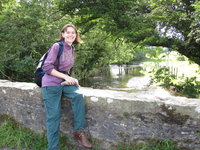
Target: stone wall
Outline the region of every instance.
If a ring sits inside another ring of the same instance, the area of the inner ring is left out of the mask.
[[[91,136],[96,139],[102,141],[102,149],[107,149],[110,144],[116,144],[119,142],[124,142],[136,144],[139,143],[146,143],[153,140],[160,140],[171,139],[177,142],[178,146],[193,150],[200,150],[200,137],[198,132],[200,131],[200,99],[190,99],[183,97],[176,97],[162,89],[157,87],[150,87],[147,89],[132,93],[108,90],[105,90],[86,88],[81,87],[80,90],[85,96],[87,111],[87,120]],[[10,115],[30,129],[39,133],[45,132],[45,122],[44,111],[40,88],[37,87],[34,83],[12,82],[5,80],[0,80],[0,113]],[[62,98],[62,112],[61,131],[71,138],[72,138],[72,121],[73,115],[70,108],[70,99]]]

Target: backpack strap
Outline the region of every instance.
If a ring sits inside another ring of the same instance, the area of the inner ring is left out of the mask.
[[[57,68],[59,72],[60,59],[59,61],[61,55],[63,51],[63,43],[61,42],[57,42],[59,45],[59,51],[57,56],[58,64],[58,68]]]
[[[57,58],[60,57],[63,51],[63,43],[61,42],[56,42],[60,45],[59,50],[59,52]]]
[[[75,50],[75,46],[73,44],[72,46],[72,54],[74,54]]]

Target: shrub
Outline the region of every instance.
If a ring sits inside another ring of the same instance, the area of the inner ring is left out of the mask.
[[[154,70],[152,80],[151,82],[153,83],[157,83],[162,86],[169,89],[169,88],[173,87],[172,90],[177,93],[181,95],[183,95],[192,98],[199,98],[200,96],[200,81],[197,80],[197,77],[185,77],[187,78],[179,77],[174,76],[176,75],[171,74],[168,68],[167,67],[164,67]]]

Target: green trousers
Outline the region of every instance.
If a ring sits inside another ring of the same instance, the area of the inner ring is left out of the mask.
[[[82,94],[78,92],[78,88],[77,87],[73,85],[68,85],[70,86],[55,86],[43,87],[42,89],[42,93],[46,115],[46,122],[47,134],[48,146],[48,150],[59,150],[59,132],[60,128],[61,108],[61,99],[62,95],[63,95],[71,99],[71,105],[74,116],[74,125],[73,130],[76,131],[85,129],[86,124],[85,117],[85,104],[84,99]]]

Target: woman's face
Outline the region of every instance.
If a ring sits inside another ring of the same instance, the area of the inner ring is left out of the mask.
[[[64,41],[70,45],[72,45],[72,44],[76,38],[76,32],[74,28],[72,27],[67,27],[67,30],[64,31],[64,33],[62,33],[62,37],[66,40]]]

